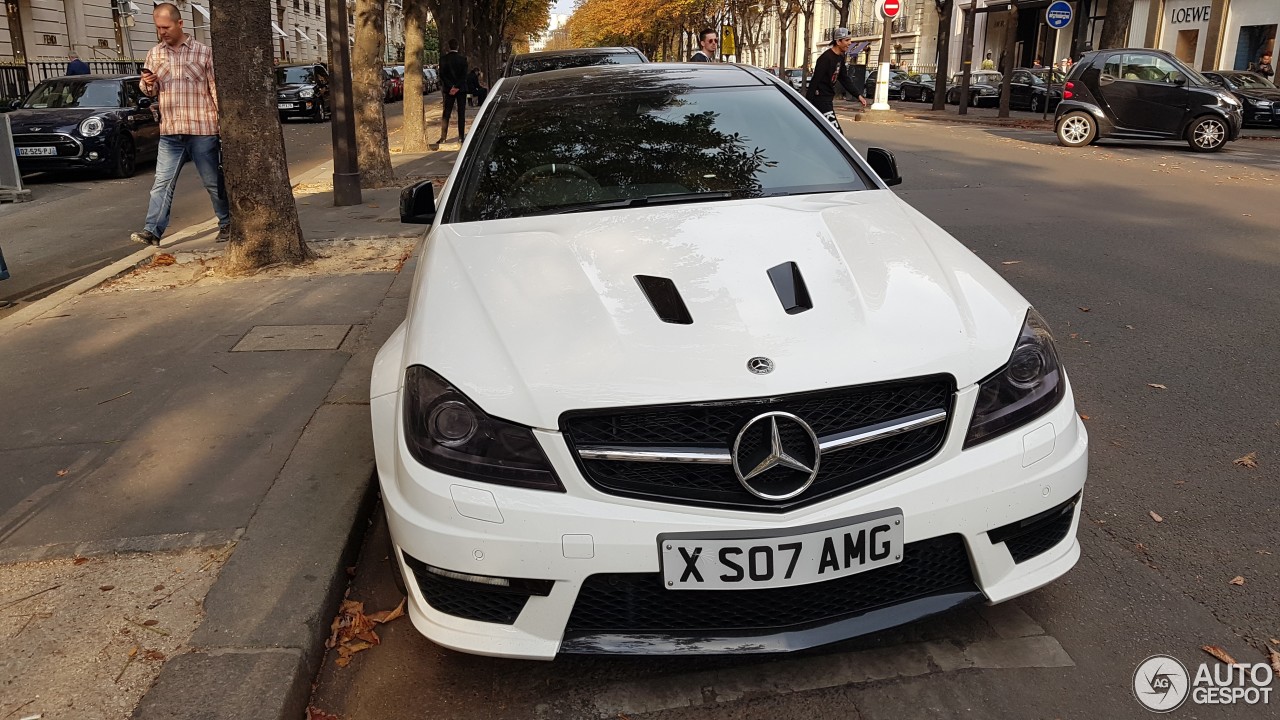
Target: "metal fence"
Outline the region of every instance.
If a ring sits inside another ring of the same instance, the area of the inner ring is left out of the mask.
[[[883,34],[883,20],[872,20],[850,25],[848,29],[854,38],[868,38],[879,39]],[[911,19],[906,17],[899,17],[892,22],[891,31],[898,34],[909,32],[913,29]],[[830,27],[823,30],[822,39],[824,43],[831,43],[835,27]]]
[[[126,60],[89,60],[85,63],[90,67],[90,73],[107,75],[116,74],[135,74],[140,72],[142,65],[142,61]],[[33,84],[43,80],[66,75],[67,62],[56,61],[54,62],[32,62],[27,64],[30,80]]]
[[[30,91],[30,84],[26,65],[19,63],[0,63],[0,103],[24,97]]]

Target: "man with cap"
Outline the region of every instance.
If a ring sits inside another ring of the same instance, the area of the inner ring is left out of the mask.
[[[837,82],[849,94],[858,98],[863,107],[867,107],[867,101],[864,95],[864,88],[860,87],[848,76],[845,64],[845,53],[852,43],[851,32],[846,28],[836,28],[829,48],[817,59],[805,98],[825,116],[839,132],[840,128],[833,106]]]

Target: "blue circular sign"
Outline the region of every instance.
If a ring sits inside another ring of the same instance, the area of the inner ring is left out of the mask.
[[[1072,22],[1073,12],[1071,5],[1063,0],[1058,0],[1050,5],[1046,11],[1046,22],[1051,28],[1058,29],[1064,28]]]

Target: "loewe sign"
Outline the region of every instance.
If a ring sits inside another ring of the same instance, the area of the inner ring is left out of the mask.
[[[1203,6],[1184,8],[1176,8],[1171,11],[1171,23],[1175,24],[1198,23],[1206,22],[1210,19],[1211,9],[1211,5],[1203,5]]]

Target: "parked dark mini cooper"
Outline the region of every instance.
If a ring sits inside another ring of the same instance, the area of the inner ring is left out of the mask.
[[[1280,127],[1280,90],[1268,79],[1257,73],[1242,71],[1215,71],[1203,73],[1206,78],[1230,91],[1243,105],[1243,123]]]
[[[41,82],[25,99],[19,108],[9,114],[19,169],[24,173],[49,170],[86,169],[106,172],[121,178],[133,176],[138,162],[155,159],[159,137],[159,123],[151,108],[152,100],[141,93],[137,75],[80,75],[55,78]]]
[[[1027,110],[1034,112],[1041,112],[1046,109],[1053,111],[1062,98],[1064,76],[1058,71],[1046,68],[1015,68],[1010,83],[1010,109]]]
[[[1240,101],[1224,88],[1220,87],[1167,52],[1151,49],[1109,49],[1087,53],[1073,67],[1064,86],[1063,99],[1057,110],[1055,123],[1059,144],[1070,147],[1081,147],[1101,138],[1141,140],[1184,140],[1196,151],[1211,152],[1221,149],[1227,142],[1238,138],[1243,118]]]
[[[282,120],[293,117],[302,117],[321,123],[330,117],[330,95],[327,70],[323,64],[303,64],[301,65],[282,65],[275,68],[278,109]]]

